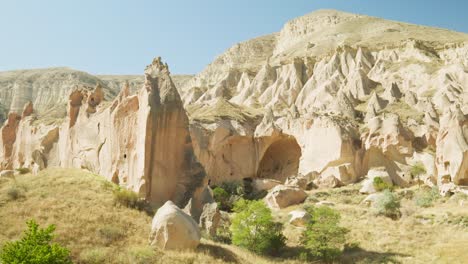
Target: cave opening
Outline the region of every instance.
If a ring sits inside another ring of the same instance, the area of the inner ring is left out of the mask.
[[[297,175],[299,166],[299,162],[301,155],[301,149],[299,145],[294,137],[286,137],[278,140],[271,144],[265,152],[259,164],[257,175],[258,178],[276,179],[284,182],[287,177]]]

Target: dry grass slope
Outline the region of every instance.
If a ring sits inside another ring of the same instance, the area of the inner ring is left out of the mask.
[[[99,176],[82,170],[74,169],[48,169],[35,176],[29,174],[17,176],[15,180],[9,179],[0,179],[0,246],[7,241],[18,238],[26,226],[25,221],[32,218],[36,219],[41,226],[56,224],[56,241],[71,249],[74,263],[197,263],[275,263],[280,261],[256,256],[236,247],[218,244],[213,242],[204,240],[202,244],[196,251],[178,252],[166,252],[154,251],[147,246],[150,227],[152,217],[143,212],[115,205],[113,200],[112,185]]]

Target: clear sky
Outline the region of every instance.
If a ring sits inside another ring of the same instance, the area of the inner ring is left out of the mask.
[[[468,0],[462,0],[209,0],[33,0],[0,0],[0,71],[4,70],[61,66],[66,66],[96,74],[142,74],[144,67],[156,56],[161,56],[169,65],[172,73],[196,73],[200,71],[218,55],[235,43],[258,36],[279,31],[288,20],[311,12],[318,9],[333,9],[413,23],[446,28],[468,33]]]

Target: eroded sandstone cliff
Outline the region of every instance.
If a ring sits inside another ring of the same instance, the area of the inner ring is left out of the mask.
[[[27,105],[22,116],[12,112],[1,131],[3,149],[0,153],[3,161],[3,169],[25,167],[37,164],[42,168],[52,166],[84,168],[104,176],[115,183],[135,191],[155,205],[161,205],[169,199],[180,206],[185,206],[194,193],[205,186],[205,173],[203,168],[198,162],[194,154],[188,127],[189,121],[176,88],[171,79],[168,67],[158,57],[145,69],[145,83],[137,93],[132,95],[128,83],[112,102],[106,102],[103,88],[98,84],[94,90],[76,89],[69,94],[67,117],[60,122],[43,124],[33,112],[32,104]]]
[[[3,108],[11,111],[2,129],[2,149],[0,153],[3,169],[27,166],[34,162],[43,166],[83,167],[104,175],[111,180],[136,191],[156,204],[172,198],[179,204],[204,193],[202,186],[209,179],[213,184],[250,178],[268,178],[284,182],[289,177],[301,174],[315,180],[316,185],[336,186],[358,181],[370,170],[384,171],[396,185],[408,186],[421,181],[438,185],[444,192],[462,188],[468,183],[468,34],[328,10],[321,10],[288,22],[280,32],[250,40],[233,46],[193,78],[182,77],[177,83],[178,92],[166,66],[156,59],[146,70],[144,78],[136,76],[99,76],[101,83],[89,76],[90,81],[79,87],[101,84],[95,90],[70,88],[70,77],[48,77],[52,86],[22,84],[23,77],[13,76],[0,96],[4,99]],[[46,102],[42,94],[61,86],[66,88],[55,102]],[[62,109],[67,118],[47,120],[47,108]],[[426,172],[422,175],[413,175],[410,168],[422,163]],[[27,101],[32,101],[21,117],[19,111]],[[192,205],[201,205],[199,197],[192,200]],[[124,87],[115,98],[116,91],[120,86]]]

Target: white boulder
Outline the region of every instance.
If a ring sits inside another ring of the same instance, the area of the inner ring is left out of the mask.
[[[167,201],[156,213],[153,219],[151,232],[149,240],[150,240],[150,245],[162,249],[166,249],[170,250],[175,249],[194,249],[199,245],[201,237],[199,227],[193,218],[178,207],[171,201]]]

